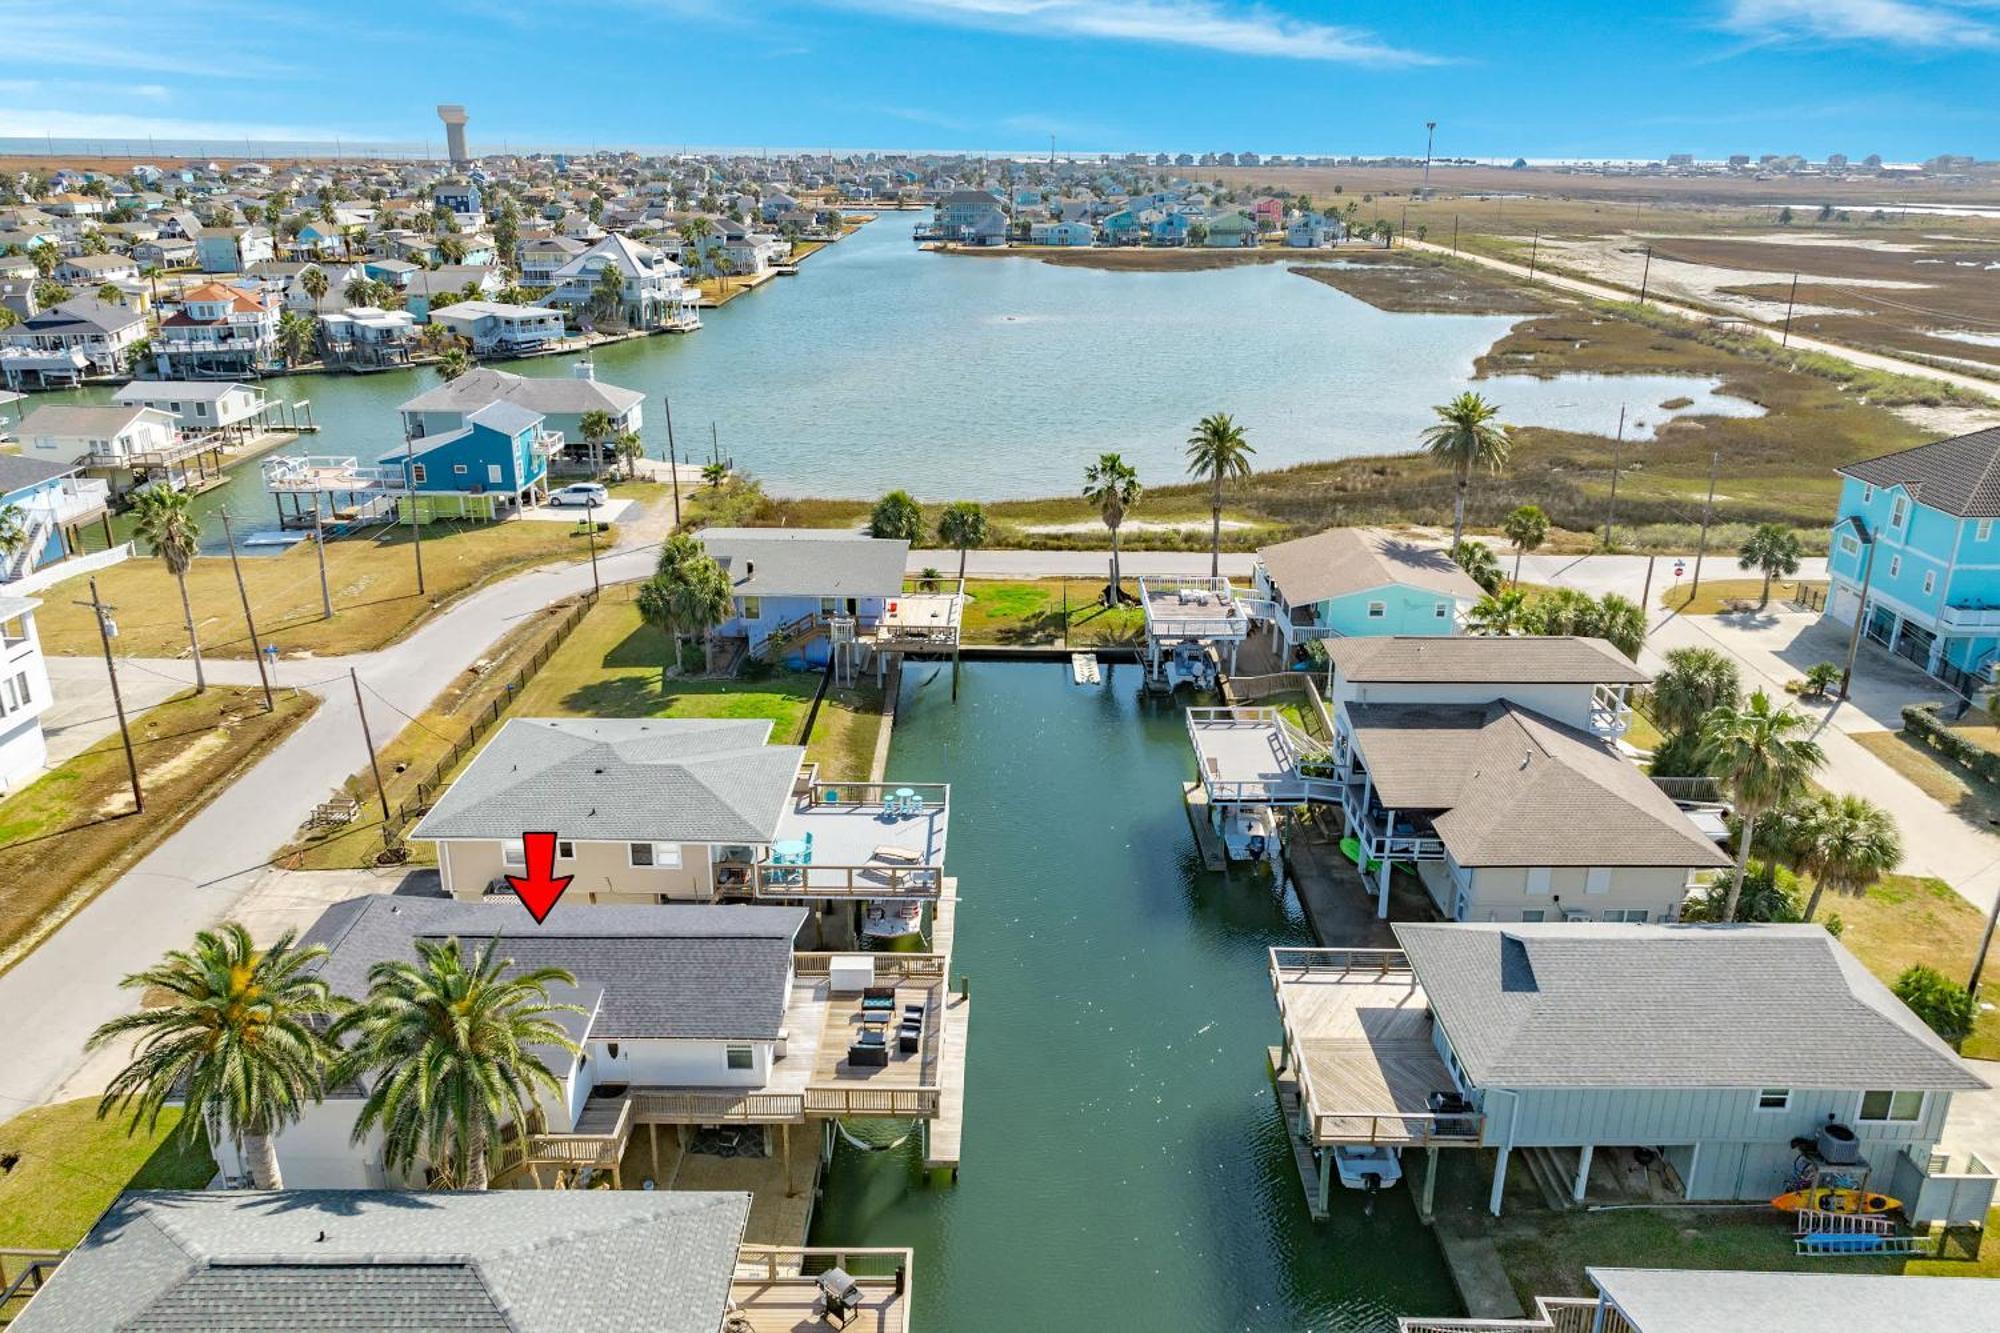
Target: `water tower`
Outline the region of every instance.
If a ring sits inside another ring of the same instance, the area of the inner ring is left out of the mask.
[[[465,138],[465,128],[468,118],[465,108],[461,105],[440,105],[435,109],[445,127],[449,161],[454,165],[466,165],[469,161]]]

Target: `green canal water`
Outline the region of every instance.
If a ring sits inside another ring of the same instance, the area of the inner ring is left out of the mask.
[[[1262,875],[1204,871],[1179,796],[1193,769],[1180,708],[1141,699],[1137,666],[1109,666],[1103,687],[1072,686],[1067,663],[977,663],[964,666],[959,701],[950,700],[949,669],[917,663],[906,674],[893,740],[891,777],[951,781],[954,813],[949,863],[961,892],[952,971],[970,980],[972,1000],[962,1178],[950,1187],[923,1183],[918,1140],[883,1154],[838,1147],[813,1229],[814,1244],[911,1246],[916,1252],[916,1309],[924,1327],[966,1333],[1036,1324],[1052,1330],[1393,1330],[1396,1315],[1461,1312],[1439,1252],[1402,1186],[1383,1194],[1369,1218],[1358,1194],[1344,1193],[1327,1223],[1310,1223],[1265,1070],[1265,1048],[1279,1038],[1265,963],[1269,946],[1313,942],[1298,909]]]
[[[611,344],[592,353],[599,378],[646,393],[642,434],[649,456],[664,457],[670,399],[681,457],[706,457],[713,422],[724,453],[779,495],[872,497],[899,485],[924,498],[1006,498],[1068,492],[1080,483],[1081,465],[1107,448],[1121,449],[1150,485],[1181,478],[1186,432],[1205,413],[1229,410],[1251,435],[1260,467],[1412,448],[1434,405],[1471,385],[1475,359],[1516,322],[1512,317],[1386,313],[1274,262],[1200,272],[1117,273],[1013,258],[956,257],[919,252],[910,235],[923,214],[891,213],[805,260],[799,276],[774,280],[705,315],[701,331]],[[1746,415],[1761,409],[1718,392],[1719,381],[1694,376],[1563,376],[1547,380],[1515,376],[1478,381],[1510,422],[1610,434],[1628,405],[1627,440],[1646,440],[1661,421],[1680,414]],[[308,401],[320,431],[288,449],[372,460],[401,443],[397,406],[438,381],[426,368],[364,376],[274,377],[262,387],[283,402]],[[265,526],[273,511],[256,465],[242,465],[230,485],[203,498],[205,514],[222,506]],[[569,375],[574,355],[503,363],[522,375]],[[34,395],[30,403],[108,401],[108,387]],[[1669,413],[1658,404],[1684,397],[1689,405]]]

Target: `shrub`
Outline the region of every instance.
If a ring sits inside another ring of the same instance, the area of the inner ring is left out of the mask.
[[[767,658],[760,656],[747,656],[739,668],[739,674],[742,679],[749,682],[757,682],[766,680],[774,674],[776,667]]]
[[[1776,923],[1796,922],[1801,919],[1796,875],[1784,867],[1753,859],[1749,864],[1735,919],[1739,923]],[[1689,897],[1683,907],[1682,920],[1689,922],[1721,922],[1733,874],[1725,870],[1712,882]]]
[[[678,656],[680,669],[683,674],[696,675],[703,673],[707,668],[706,651],[701,642],[683,642],[680,646]]]
[[[1820,662],[1807,669],[1803,677],[1802,697],[1818,699],[1826,696],[1829,690],[1840,678],[1841,668],[1833,662]]]
[[[1975,1003],[1968,990],[1928,965],[1914,964],[1901,974],[1892,988],[1895,995],[1944,1040],[1956,1045],[1970,1034],[1976,1017]]]

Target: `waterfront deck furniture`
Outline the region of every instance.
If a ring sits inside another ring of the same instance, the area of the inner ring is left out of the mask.
[[[817,1312],[824,1321],[844,1328],[855,1316],[861,1304],[860,1288],[853,1278],[843,1268],[835,1267],[818,1274],[816,1281],[820,1294]]]
[[[855,1067],[887,1067],[889,1062],[889,1051],[885,1034],[879,1030],[869,1030],[861,1033],[849,1047],[847,1060],[849,1065]]]
[[[884,845],[874,848],[870,855],[872,860],[887,862],[902,865],[912,865],[921,863],[921,854],[908,848],[892,845]]]

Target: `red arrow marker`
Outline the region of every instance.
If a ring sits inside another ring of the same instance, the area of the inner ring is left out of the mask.
[[[573,876],[554,876],[553,868],[557,835],[553,832],[528,832],[523,834],[524,858],[527,872],[526,876],[506,875],[507,880],[519,898],[538,924],[542,923],[570,885]]]

